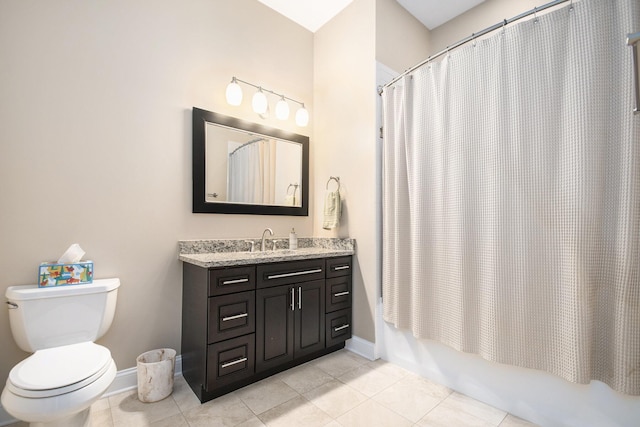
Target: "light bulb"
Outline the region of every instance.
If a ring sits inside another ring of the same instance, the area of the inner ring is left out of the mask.
[[[296,124],[299,126],[303,127],[308,125],[309,119],[309,114],[307,110],[305,108],[303,103],[301,107],[301,108],[297,110],[296,115]]]
[[[229,105],[238,106],[241,104],[243,95],[242,90],[240,86],[237,82],[235,76],[227,87],[226,90],[226,99]]]
[[[275,114],[276,112],[276,117],[280,120],[285,120],[288,118],[290,110],[289,111],[289,106],[283,96],[278,102],[276,105]]]
[[[268,106],[268,102],[265,94],[263,93],[260,87],[259,91],[254,94],[252,101],[252,106],[254,111],[258,114],[262,114],[266,113]]]

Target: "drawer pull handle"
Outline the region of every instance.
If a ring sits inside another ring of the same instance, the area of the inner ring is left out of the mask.
[[[237,364],[242,363],[248,360],[247,357],[243,357],[243,358],[235,360],[235,361],[225,363],[221,365],[221,369],[222,367],[223,369]]]
[[[312,274],[322,272],[322,269],[316,269],[312,270],[308,270],[289,273],[278,274],[266,276],[268,280],[281,278],[297,276],[301,275]]]
[[[334,297],[338,297],[342,296],[349,295],[350,292],[349,291],[345,291],[343,292],[336,293],[335,292]]]
[[[298,290],[298,309],[301,310],[302,308],[302,294],[301,287],[299,287]]]
[[[344,324],[346,325],[343,325],[339,327],[334,328],[335,333],[336,332],[347,328],[351,325],[348,324]]]
[[[223,323],[224,322],[233,320],[246,317],[248,316],[248,313],[243,313],[241,314],[235,315],[222,318]]]
[[[291,306],[291,311],[294,311],[295,309],[295,290],[293,287],[290,289],[291,295],[291,303],[290,308]]]
[[[334,271],[349,269],[350,267],[349,265],[345,265],[343,266],[336,266],[334,269]]]
[[[222,285],[226,285],[242,283],[248,282],[250,280],[247,278],[242,278],[244,279],[239,279],[224,281],[223,280]]]

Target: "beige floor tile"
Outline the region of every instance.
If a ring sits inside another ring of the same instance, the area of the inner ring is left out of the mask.
[[[300,394],[305,393],[334,379],[332,376],[315,366],[307,364],[305,364],[286,371],[279,374],[278,378]]]
[[[395,412],[372,400],[368,400],[336,419],[339,424],[345,427],[368,427],[372,426],[381,427],[410,427],[413,423]]]
[[[109,401],[114,427],[125,427],[129,426],[136,427],[148,426],[155,422],[180,413],[180,410],[175,402],[170,396],[158,402],[150,403],[143,403],[138,400],[137,391],[134,390],[109,397]]]
[[[377,402],[403,416],[413,422],[417,422],[440,403],[446,396],[439,396],[433,391],[430,383],[413,377],[405,377],[372,398]]]
[[[265,427],[265,425],[257,416],[253,416],[252,418],[237,425],[234,427]]]
[[[91,427],[114,427],[111,410],[108,406],[105,408],[99,409],[95,409],[94,404],[91,408],[90,415],[90,419]]]
[[[252,410],[255,415],[258,415],[300,395],[284,382],[276,378],[269,378],[243,388],[234,393]]]
[[[316,406],[308,401],[304,397],[300,396],[271,409],[260,415],[260,418],[267,427],[296,427],[300,426],[311,427],[321,427],[332,421],[332,418]]]
[[[354,388],[369,397],[372,397],[398,381],[398,378],[386,374],[380,371],[373,369],[366,364],[352,370],[337,378],[342,382]]]
[[[110,408],[109,399],[107,398],[103,398],[98,400],[91,405],[91,410],[93,411],[97,411]]]
[[[182,412],[185,412],[190,409],[199,406],[201,403],[186,381],[182,376],[177,376],[174,381],[174,386],[172,396],[174,400]]]
[[[162,420],[157,421],[151,424],[151,427],[189,427],[189,425],[181,413]]]
[[[440,406],[443,406],[458,411],[462,411],[485,421],[486,421],[495,426],[499,425],[506,416],[506,412],[469,397],[456,392],[453,392],[450,396],[445,399]]]
[[[400,379],[405,377],[410,374],[410,372],[398,366],[381,359],[376,360],[367,362],[366,365],[375,370],[386,374],[395,378]]]
[[[494,424],[463,411],[449,407],[446,407],[441,404],[435,408],[415,424],[416,427],[450,427],[454,426],[475,427],[496,427],[498,424]]]
[[[217,398],[196,407],[187,410],[183,415],[191,427],[216,427],[218,426],[231,427],[250,420],[256,416],[253,413],[242,401],[237,395],[232,393]]]
[[[500,424],[500,427],[536,427],[537,425],[525,420],[510,414],[508,414],[505,418]]]
[[[367,396],[356,390],[337,380],[333,380],[318,387],[304,394],[304,397],[333,418],[336,418],[354,408],[358,405],[367,400]]]
[[[330,375],[336,378],[364,364],[369,362],[367,359],[345,350],[340,350],[315,360],[309,363],[321,369]]]

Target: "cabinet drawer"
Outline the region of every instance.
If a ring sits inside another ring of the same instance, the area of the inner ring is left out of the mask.
[[[330,347],[351,338],[351,309],[345,309],[343,310],[337,311],[326,315],[326,347]]]
[[[351,275],[352,271],[352,256],[344,256],[346,257],[326,258],[326,277],[329,278],[342,276]]]
[[[325,264],[323,259],[314,259],[316,260],[295,261],[276,263],[257,266],[257,287],[261,288],[321,279],[325,278]]]
[[[326,286],[325,290],[326,298],[325,304],[326,308],[326,312],[330,312],[351,307],[352,295],[351,296],[352,288],[352,282],[350,274],[349,276],[344,276],[328,279],[326,281]]]
[[[221,295],[255,289],[255,266],[248,267],[236,267],[217,269],[211,269],[209,272],[209,296]]]
[[[255,334],[252,334],[214,344],[208,345],[207,368],[207,390],[209,391],[232,383],[251,376],[254,374],[255,359]]]
[[[255,291],[251,291],[233,294],[213,297],[209,297],[208,343],[212,343],[244,335],[255,332]]]

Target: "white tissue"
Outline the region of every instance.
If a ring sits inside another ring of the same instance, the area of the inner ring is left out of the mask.
[[[80,244],[75,243],[70,246],[62,255],[58,260],[58,264],[71,264],[80,262],[85,253],[79,245]]]

